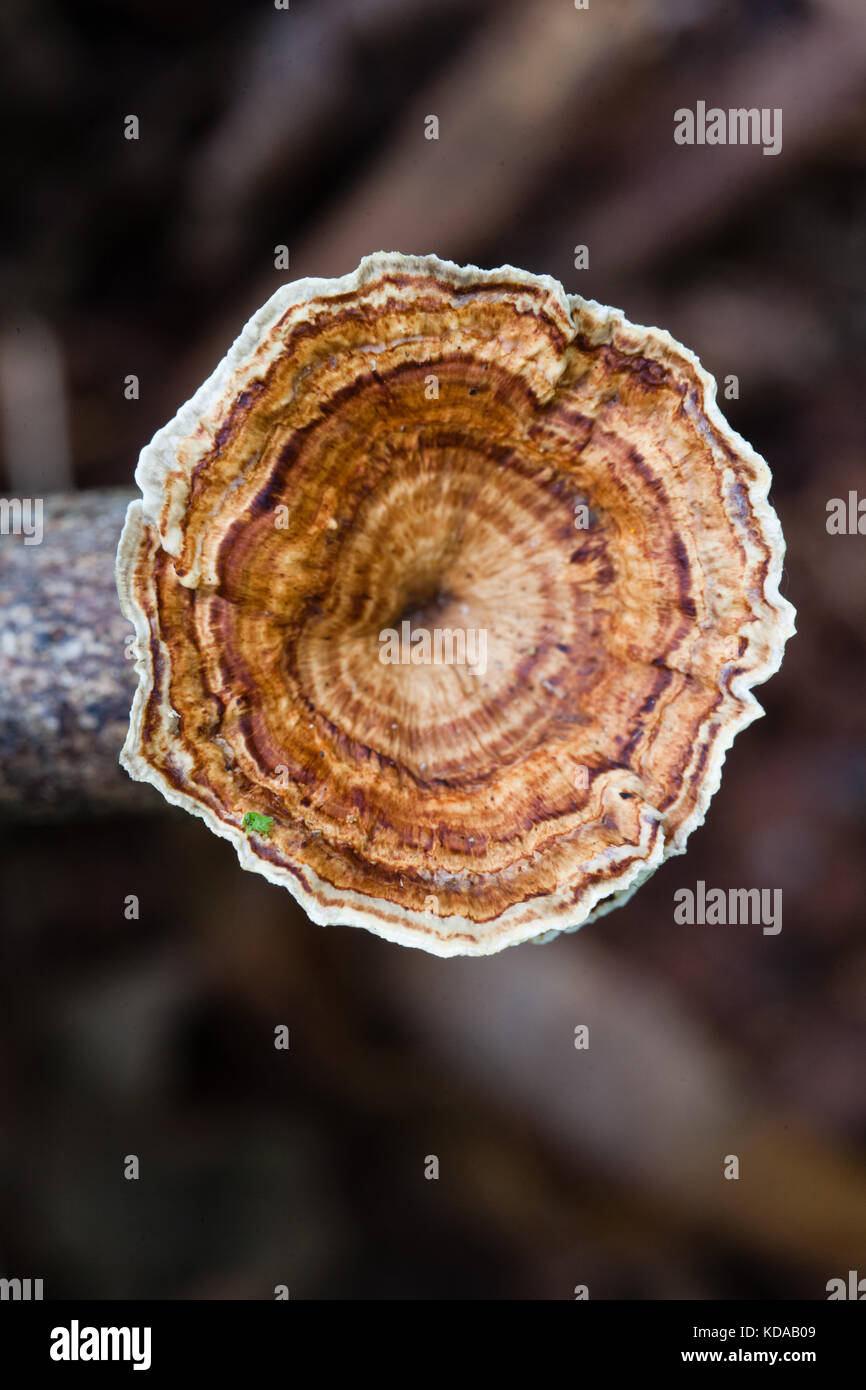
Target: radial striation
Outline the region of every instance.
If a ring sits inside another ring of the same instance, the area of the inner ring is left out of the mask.
[[[144,498],[131,504],[117,558],[122,610],[135,624],[139,683],[121,761],[132,777],[149,782],[235,844],[241,864],[288,888],[316,922],[353,924],[442,955],[480,954],[575,927],[624,901],[703,819],[734,735],[762,712],[750,689],[778,669],[794,613],[778,591],[784,547],[764,461],[726,424],[715,403],[715,385],[694,356],[663,331],[632,326],[619,312],[565,293],[557,282],[508,267],[488,272],[423,257],[374,254],[343,279],[286,285],[256,314],[214,374],[142,453],[136,476]]]

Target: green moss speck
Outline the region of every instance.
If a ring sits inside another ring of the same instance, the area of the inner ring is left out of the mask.
[[[274,818],[257,812],[247,812],[244,816],[242,824],[243,829],[249,832],[254,832],[264,836],[268,836],[272,827]]]

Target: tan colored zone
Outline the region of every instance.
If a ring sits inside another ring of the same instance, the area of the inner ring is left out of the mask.
[[[507,267],[487,272],[428,258],[378,254],[343,279],[286,285],[256,315],[211,378],[142,453],[136,476],[144,499],[131,505],[117,556],[122,611],[136,624],[139,683],[121,763],[234,843],[242,864],[287,887],[316,922],[353,924],[439,954],[483,954],[579,924],[621,903],[701,823],[735,733],[762,713],[749,688],[777,670],[795,615],[778,591],[785,542],[767,498],[770,470],[718,413],[714,383],[692,355],[662,331],[631,326],[618,312],[564,293],[556,282]],[[485,629],[490,653],[483,676],[457,666],[383,665],[378,634],[408,615],[417,626]],[[269,836],[243,831],[250,810],[274,817]],[[590,527],[575,528],[578,504],[589,507]]]

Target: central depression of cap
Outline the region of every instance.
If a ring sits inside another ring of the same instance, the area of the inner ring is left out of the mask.
[[[414,260],[410,274],[385,256],[363,263],[351,289],[266,305],[207,386],[141,457],[142,504],[132,506],[119,557],[120,596],[139,633],[141,687],[124,756],[126,765],[235,841],[244,863],[287,885],[318,921],[352,921],[434,950],[484,952],[579,920],[641,880],[704,814],[726,746],[759,709],[745,687],[771,669],[782,607],[766,514],[766,465],[712,416],[704,373],[673,341],[564,294],[551,282]],[[242,822],[250,810],[274,818],[269,833],[249,835]]]

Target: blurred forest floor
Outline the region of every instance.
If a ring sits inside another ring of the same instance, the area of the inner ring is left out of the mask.
[[[543,948],[519,947],[491,961],[436,961],[349,929],[313,927],[285,893],[238,869],[232,849],[144,788],[141,817],[1,829],[0,1273],[46,1278],[46,1297],[269,1297],[280,1282],[297,1298],[569,1298],[579,1282],[596,1298],[823,1297],[827,1279],[866,1266],[866,852],[866,538],[826,533],[826,502],[853,489],[865,497],[866,9],[856,0],[626,0],[581,11],[557,0],[294,0],[289,11],[217,0],[204,9],[151,0],[64,5],[8,0],[0,14],[7,199],[0,253],[0,490],[18,496],[131,482],[138,451],[215,365],[247,318],[283,279],[273,248],[290,247],[290,277],[341,274],[378,248],[525,267],[673,333],[720,379],[736,374],[740,398],[722,403],[734,426],[769,460],[789,554],[783,590],[800,612],[781,673],[758,693],[768,717],[739,736],[704,828],[621,911]],[[676,147],[672,112],[696,104],[783,108],[784,149]],[[709,885],[782,888],[784,929],[675,926],[672,893],[701,879]],[[123,1181],[124,1155],[140,1155],[140,1181]],[[721,1179],[728,1153],[741,1157],[740,1182]],[[276,1025],[292,1029],[289,1052],[274,1051]],[[126,895],[140,896],[140,921],[123,919]],[[591,1026],[588,1053],[572,1046],[579,1023]],[[439,141],[424,140],[426,115],[439,116]],[[128,373],[140,377],[140,400],[123,397]],[[140,139],[122,137],[127,114],[139,116]],[[589,269],[574,269],[574,246],[588,246]],[[430,1154],[440,1157],[439,1181],[423,1178]]]

